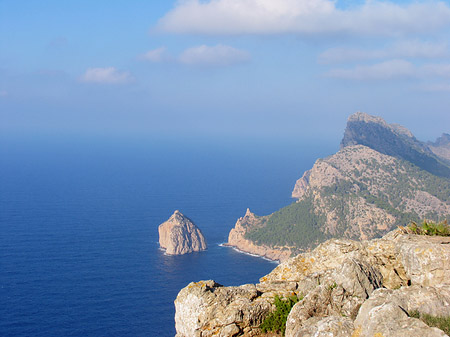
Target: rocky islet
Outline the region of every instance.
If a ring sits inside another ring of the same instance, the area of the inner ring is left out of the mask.
[[[177,209],[169,219],[158,227],[159,237],[159,243],[161,248],[165,249],[167,255],[180,255],[188,253],[202,251],[207,249],[207,243],[201,231],[190,219],[185,216]]]

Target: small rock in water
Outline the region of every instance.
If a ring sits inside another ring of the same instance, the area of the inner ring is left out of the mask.
[[[158,229],[159,233],[159,243],[161,247],[165,249],[167,254],[174,255],[180,255],[188,253],[202,251],[207,249],[206,241],[201,231],[190,219],[183,215],[180,211],[176,210],[168,220],[160,225]]]

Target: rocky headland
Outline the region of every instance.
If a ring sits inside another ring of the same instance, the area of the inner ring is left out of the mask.
[[[176,210],[169,219],[158,227],[159,237],[159,243],[161,248],[165,249],[166,253],[170,255],[180,255],[188,253],[202,251],[207,249],[207,243],[201,231],[190,219],[183,215],[180,211]]]
[[[284,261],[290,256],[309,251],[325,240],[335,237],[364,240],[380,237],[397,227],[425,218],[437,221],[450,218],[450,185],[448,160],[446,151],[450,149],[450,136],[445,134],[433,143],[425,143],[418,141],[408,129],[396,124],[389,124],[379,117],[357,112],[349,117],[339,151],[331,156],[317,160],[313,167],[302,175],[295,184],[292,195],[296,202],[270,215],[258,216],[249,211],[236,222],[235,226],[229,233],[228,244],[242,251],[266,257],[270,259]]]
[[[285,261],[290,257],[291,251],[289,247],[271,247],[264,245],[258,245],[251,241],[245,238],[245,236],[248,226],[257,226],[261,221],[260,217],[258,217],[247,208],[246,214],[237,220],[235,227],[229,232],[228,242],[224,245],[234,247],[241,251],[259,256],[276,261]]]
[[[275,268],[271,273],[261,278],[259,284],[249,284],[236,287],[225,287],[212,280],[191,283],[180,291],[175,301],[176,313],[175,317],[177,337],[242,336],[262,336],[259,326],[269,314],[275,310],[273,303],[276,295],[283,297],[297,296],[300,300],[289,313],[286,325],[286,337],[327,336],[331,337],[416,336],[447,336],[442,330],[429,326],[415,316],[428,315],[450,317],[450,237],[433,237],[410,234],[401,227],[379,239],[358,241],[346,239],[330,239],[313,250],[289,259]]]

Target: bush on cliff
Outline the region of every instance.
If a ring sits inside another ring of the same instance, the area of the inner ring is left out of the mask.
[[[437,223],[428,220],[424,220],[421,226],[414,222],[411,222],[408,226],[408,230],[415,234],[419,235],[440,236],[450,236],[450,226],[447,221],[447,220]]]
[[[276,309],[273,313],[269,314],[260,326],[261,330],[265,333],[270,331],[280,333],[284,336],[285,334],[287,317],[292,308],[300,299],[294,295],[286,299],[282,299],[277,294],[274,299],[274,303],[276,307]]]

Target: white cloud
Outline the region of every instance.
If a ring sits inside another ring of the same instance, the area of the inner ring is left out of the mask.
[[[336,69],[330,70],[327,74],[327,76],[335,78],[358,80],[383,80],[409,77],[417,75],[416,69],[412,63],[404,60],[391,60],[380,63],[371,65],[359,65],[350,69]]]
[[[222,45],[210,46],[202,45],[186,49],[178,58],[179,62],[187,65],[204,66],[226,66],[244,62],[250,60],[250,55],[245,51],[234,48],[230,46]]]
[[[367,1],[359,7],[354,7],[344,10],[336,8],[334,0],[212,0],[208,1],[192,0],[179,1],[175,8],[159,20],[156,30],[175,33],[189,33],[213,35],[224,34],[268,34],[291,33],[308,35],[313,34],[343,34],[396,36],[405,34],[429,32],[450,25],[450,7],[443,1],[434,0],[404,4],[397,4],[391,1]]]
[[[152,50],[151,50],[140,56],[140,59],[156,63],[164,61],[168,58],[167,51],[166,47],[162,47]]]
[[[415,40],[399,41],[395,44],[383,49],[375,49],[369,50],[358,48],[335,48],[329,49],[319,55],[318,59],[319,63],[325,63],[325,64],[376,59],[409,58],[420,58],[424,59],[449,57],[448,43],[434,43]]]
[[[450,79],[450,64],[425,64],[421,69],[421,73],[423,76],[444,77],[449,77]]]
[[[107,67],[103,68],[91,68],[87,69],[85,73],[79,79],[84,82],[94,83],[109,84],[121,84],[130,82],[133,79],[130,73],[125,71],[120,71],[113,67]]]

